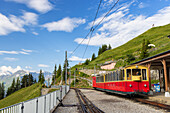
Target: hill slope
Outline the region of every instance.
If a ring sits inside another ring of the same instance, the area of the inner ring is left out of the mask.
[[[100,64],[113,59],[116,61],[117,61],[116,67],[125,66],[124,60],[128,57],[125,56],[129,53],[132,53],[136,58],[136,60],[130,63],[132,63],[136,61],[140,60],[139,57],[140,51],[142,47],[142,43],[143,39],[151,41],[150,42],[150,43],[155,45],[155,48],[150,49],[149,52],[149,57],[163,52],[169,50],[170,50],[170,39],[166,36],[169,36],[170,34],[170,24],[167,25],[158,27],[156,27],[152,28],[135,38],[120,46],[111,50],[108,50],[103,53],[97,57],[94,61],[90,62],[89,65],[85,66],[87,65],[77,66],[79,65],[73,66],[77,68],[81,67],[94,68],[92,67],[96,64]]]
[[[36,97],[41,96],[41,85],[39,84],[34,84],[34,85],[21,89],[17,91],[12,94],[1,100],[0,101],[0,108],[3,108],[17,103],[31,99]]]

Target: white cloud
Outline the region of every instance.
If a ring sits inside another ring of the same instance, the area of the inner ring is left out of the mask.
[[[34,51],[32,50],[20,49],[25,52],[29,52],[29,53]]]
[[[125,7],[118,11],[114,13],[112,13],[108,16],[106,18],[101,26],[92,37],[89,45],[98,46],[102,45],[103,44],[112,44],[110,45],[114,48],[119,46],[125,43],[144,32],[152,27],[152,23],[153,24],[156,26],[160,26],[165,25],[170,23],[170,18],[169,20],[170,14],[170,6],[168,7],[166,7],[160,10],[155,14],[149,17],[147,17],[143,15],[138,15],[138,16],[130,14],[129,7],[131,7],[127,5],[126,9]],[[81,42],[83,38],[79,38],[75,39],[75,42],[79,43]],[[82,44],[87,44],[89,39],[90,38],[86,39],[85,40]],[[101,18],[100,16],[97,20],[100,18]],[[160,20],[162,21],[157,21]]]
[[[32,34],[36,35],[40,35],[36,32],[32,32]]]
[[[25,4],[26,5],[30,8],[34,9],[42,13],[48,12],[49,11],[53,8],[51,3],[47,0],[5,0],[8,1],[13,1],[19,3]]]
[[[88,58],[85,58],[83,59],[76,56],[71,56],[73,57],[69,58],[69,60],[74,61],[84,61]]]
[[[17,61],[19,59],[15,58],[5,57],[4,60],[9,61]]]
[[[32,69],[32,67],[30,66],[25,66],[26,69]]]
[[[42,64],[38,64],[38,67],[42,67],[45,68],[50,66],[43,64]]]
[[[20,49],[23,51],[0,51],[0,55],[7,54],[24,54],[28,55],[32,52],[34,51],[30,50]]]
[[[18,71],[18,70],[22,70],[23,69],[19,66],[15,67],[17,68],[13,68],[10,66],[1,66],[0,69],[0,75],[4,75],[14,73]]]
[[[56,50],[56,52],[60,52],[60,50]]]
[[[142,2],[137,6],[140,8],[144,8],[148,6],[148,5]]]
[[[23,16],[17,17],[18,16],[11,15],[8,17],[0,13],[0,35],[6,35],[12,32],[25,32],[25,29],[22,27],[26,26],[33,25],[37,24],[38,15],[34,14],[36,13],[27,12],[23,12]]]
[[[56,21],[49,23],[47,23],[41,26],[48,29],[47,30],[50,32],[53,31],[59,31],[72,32],[74,29],[75,28],[79,26],[81,24],[83,24],[87,21],[85,19],[77,18],[71,18],[68,17],[64,18],[62,20]]]

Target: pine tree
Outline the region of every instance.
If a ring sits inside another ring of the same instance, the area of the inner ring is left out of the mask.
[[[102,53],[106,51],[107,49],[107,45],[105,44],[103,45],[102,46]]]
[[[66,62],[64,62],[63,71],[62,76],[63,74],[63,81],[65,81],[65,76],[66,68],[66,64],[67,63],[67,72],[70,72],[69,71],[68,66],[69,68],[68,59],[67,62]],[[67,74],[67,79],[68,77],[68,73]]]
[[[34,81],[33,77],[31,73],[29,73],[28,78],[28,85],[31,86],[32,85]]]
[[[16,84],[16,91],[20,89],[21,87],[20,80],[18,76]]]
[[[59,75],[60,77],[62,72],[61,65],[60,63],[57,71],[57,77],[58,79]]]
[[[102,51],[101,47],[99,47],[98,56],[102,53]]]
[[[39,78],[38,82],[40,83],[42,78],[42,70],[40,70],[39,77],[37,78]]]
[[[15,85],[16,87],[15,82],[15,78],[13,78],[13,81],[11,87],[11,91],[12,93],[16,91],[16,89]]]
[[[95,54],[96,53],[93,53],[91,61],[92,61],[96,59]]]
[[[140,55],[140,59],[143,59],[149,56],[149,54],[147,52],[147,48],[145,43],[145,39],[143,39],[142,47]]]
[[[108,50],[111,50],[112,48],[110,44],[109,45]]]
[[[150,44],[149,40],[146,40],[146,49],[151,49],[150,45],[149,47],[148,45]]]
[[[4,87],[4,83],[1,84],[0,82],[0,100],[4,98],[5,91]]]
[[[28,85],[28,75],[24,75],[21,81],[21,88],[27,87]]]
[[[90,60],[88,59],[87,58],[84,64],[87,65],[89,64]]]
[[[45,78],[44,77],[44,73],[43,75],[42,70],[40,70],[39,77],[39,81],[38,82],[42,84],[44,84]]]
[[[57,75],[57,68],[55,63],[54,71],[53,72],[52,83],[55,84],[55,80]]]

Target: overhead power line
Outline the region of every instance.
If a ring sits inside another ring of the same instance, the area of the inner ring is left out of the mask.
[[[91,27],[89,32],[88,33],[84,39],[83,37],[83,39],[74,50],[70,55],[69,58],[71,57],[78,48],[84,41],[89,35],[90,34],[89,40],[86,47],[84,53],[83,54],[82,61],[84,57],[90,42],[92,35],[95,29],[96,31],[97,28],[102,22],[106,17],[107,15],[108,17],[108,15],[117,4],[119,1],[120,0],[117,0],[114,4],[110,9],[104,16],[100,21],[94,28],[94,25],[98,14],[98,10],[99,11],[102,0],[100,0],[100,2],[95,16],[94,20],[92,24],[92,27]]]
[[[91,34],[90,35],[89,40],[84,52],[82,58],[82,62],[83,60],[83,59],[87,50],[89,44],[94,30],[93,27],[95,23],[97,17],[100,7],[100,6],[102,2],[102,0],[100,0],[100,2],[98,6],[96,14],[94,20],[92,24],[92,26],[90,30]]]

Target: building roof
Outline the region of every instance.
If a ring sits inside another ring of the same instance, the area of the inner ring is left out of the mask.
[[[158,57],[166,54],[170,53],[170,50],[166,51],[162,53],[149,57],[136,62],[131,64],[132,65],[145,61]]]

